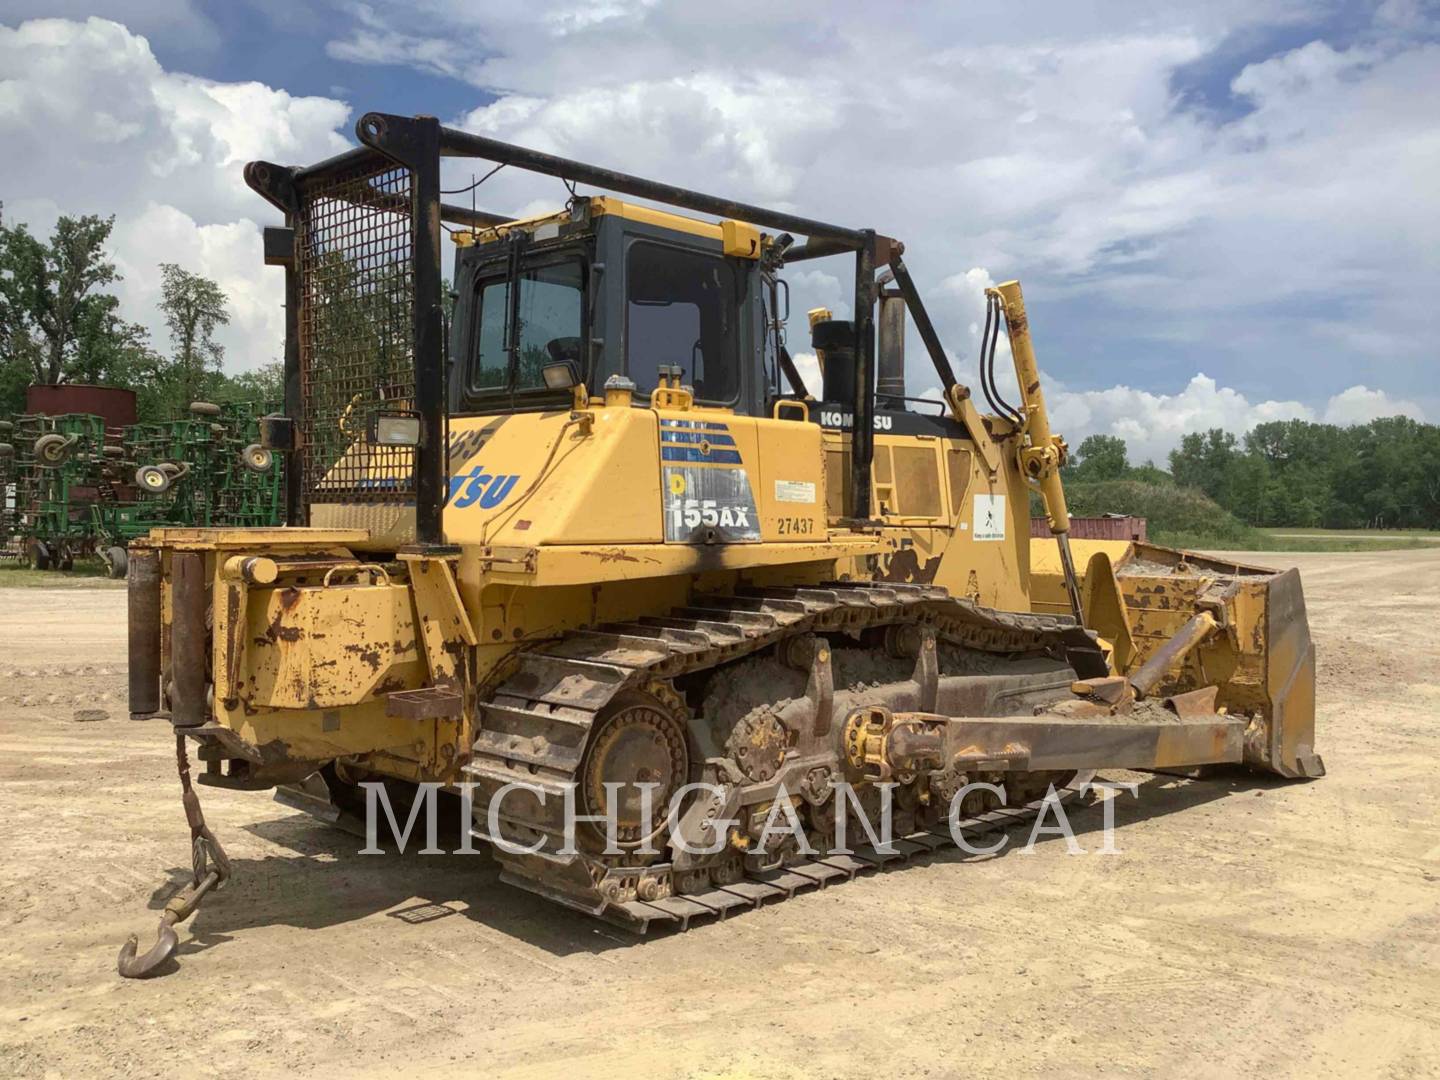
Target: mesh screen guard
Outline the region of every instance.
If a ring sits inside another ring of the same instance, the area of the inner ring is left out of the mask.
[[[363,164],[302,186],[296,232],[296,253],[300,284],[298,328],[301,389],[301,483],[305,503],[414,504],[416,496],[415,452],[411,448],[371,445],[365,439],[371,415],[378,411],[415,409],[416,373],[414,338],[415,279],[413,263],[412,173],[402,166],[379,162]]]

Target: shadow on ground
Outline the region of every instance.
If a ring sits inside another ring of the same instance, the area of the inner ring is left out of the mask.
[[[500,882],[498,865],[481,843],[473,855],[450,854],[461,845],[458,826],[440,830],[439,845],[447,855],[419,855],[423,837],[413,837],[406,854],[361,855],[364,840],[300,813],[247,826],[246,831],[294,854],[234,860],[234,877],[225,889],[209,897],[190,924],[177,956],[196,956],[249,929],[273,924],[320,929],[384,913],[410,926],[461,915],[558,957],[640,946],[647,940]],[[1236,768],[1198,780],[1154,774],[1140,782],[1136,796],[1117,792],[1113,806],[1117,843],[1123,847],[1123,830],[1141,822],[1235,796],[1279,788],[1290,782]],[[1064,807],[1074,837],[1087,851],[1098,849],[1105,816],[1103,803],[1093,799]],[[1032,825],[1025,823],[1012,827],[1005,846],[993,854],[975,855],[949,847],[914,861],[958,862],[1007,857],[1025,845]],[[175,867],[149,900],[156,911],[190,879],[190,868]],[[1065,842],[1064,836],[1049,833],[1035,838],[1036,847]],[[904,873],[906,864],[893,864],[886,872]],[[1053,812],[1045,822],[1055,825]]]

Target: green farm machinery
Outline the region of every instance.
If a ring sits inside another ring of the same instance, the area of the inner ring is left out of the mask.
[[[283,520],[281,467],[270,452],[259,445],[259,419],[265,410],[257,404],[194,402],[183,418],[111,428],[101,416],[80,413],[16,416],[0,440],[0,478],[8,476],[6,508],[0,527],[8,547],[36,569],[70,569],[77,558],[99,556],[112,577],[126,576],[128,542],[160,526],[273,525]]]

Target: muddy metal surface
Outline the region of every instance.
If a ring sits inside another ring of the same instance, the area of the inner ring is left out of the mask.
[[[0,589],[0,1076],[386,1074],[429,1067],[520,1076],[1172,1075],[1436,1076],[1440,1050],[1440,551],[1264,556],[1301,566],[1320,658],[1319,742],[1331,776],[1308,786],[1237,777],[1203,784],[1141,775],[1141,797],[1118,804],[1120,856],[1067,856],[1063,840],[1042,840],[1033,854],[971,860],[954,853],[680,934],[638,941],[499,884],[489,857],[357,856],[359,843],[259,796],[202,790],[208,818],[236,862],[237,879],[184,927],[177,970],[150,983],[119,980],[113,960],[127,932],[149,941],[161,904],[187,871],[188,851],[167,725],[124,719],[124,592],[118,589]],[[1076,815],[1084,847],[1098,848],[1099,807]]]

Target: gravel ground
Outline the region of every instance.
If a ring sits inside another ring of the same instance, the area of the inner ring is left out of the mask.
[[[1059,839],[986,860],[949,855],[680,934],[637,940],[500,884],[489,857],[358,856],[358,842],[258,795],[201,790],[209,819],[236,862],[236,880],[184,927],[178,969],[148,983],[117,978],[116,949],[132,930],[149,942],[159,906],[187,872],[188,852],[167,724],[128,721],[124,707],[124,591],[108,588],[0,588],[0,959],[0,1076],[386,1074],[427,1068],[517,1076],[1133,1075],[1435,1076],[1440,1056],[1440,618],[1440,550],[1252,557],[1302,567],[1320,665],[1319,745],[1331,774],[1317,783],[1285,784],[1241,774],[1208,783],[1142,775],[1140,797],[1117,805],[1119,855],[1098,856],[1099,807],[1075,815],[1086,855],[1070,857]]]

